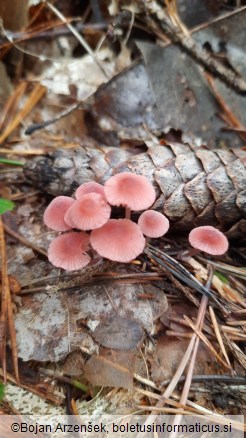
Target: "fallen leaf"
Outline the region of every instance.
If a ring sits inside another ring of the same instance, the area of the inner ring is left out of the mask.
[[[140,344],[143,339],[143,329],[140,324],[133,320],[125,318],[119,317],[115,314],[104,322],[100,323],[93,334],[93,338],[101,345],[105,347],[120,350],[131,350],[136,348]]]
[[[118,351],[102,348],[99,355],[93,355],[84,366],[84,371],[85,375],[89,382],[95,386],[105,386],[122,387],[131,390],[133,386],[133,378],[135,359],[135,355],[128,351]]]
[[[116,322],[118,317],[124,320],[134,321],[133,327],[140,327],[150,333],[153,329],[154,320],[167,309],[167,300],[164,293],[157,288],[152,287],[155,293],[150,301],[138,299],[138,295],[144,293],[143,285],[131,284],[108,284],[106,285],[93,285],[81,287],[80,291],[66,291],[42,293],[31,296],[26,296],[22,298],[23,305],[16,317],[16,325],[18,349],[19,356],[24,360],[58,361],[77,349],[84,349],[88,354],[97,353],[99,348],[98,343],[93,340],[95,329],[114,315]],[[81,326],[80,320],[87,321],[87,327]],[[131,348],[136,348],[136,338]],[[131,336],[129,336],[128,343],[130,349]],[[138,340],[140,343],[140,329],[139,330]]]
[[[174,337],[170,338],[170,337],[164,335],[158,340],[155,353],[151,359],[151,376],[153,380],[157,385],[164,381],[172,378],[180,363],[183,358],[189,342],[189,340],[183,339],[179,339]],[[194,374],[211,374],[214,372],[208,372],[210,363],[216,363],[214,355],[212,355],[208,349],[200,343],[198,351],[195,365],[194,370]]]

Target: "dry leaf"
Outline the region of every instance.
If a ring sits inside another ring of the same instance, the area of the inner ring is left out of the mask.
[[[135,355],[128,351],[118,351],[102,348],[99,355],[93,355],[84,366],[84,371],[85,375],[89,382],[95,386],[106,386],[121,387],[129,389],[132,389],[133,383],[133,378],[135,359]]]
[[[151,360],[151,375],[153,380],[157,385],[166,380],[172,378],[182,359],[184,355],[188,345],[189,341],[185,339],[171,338],[167,336],[162,336],[158,341],[155,354]],[[208,364],[211,362],[215,362],[215,358],[209,351],[209,350],[200,343],[199,347],[195,366],[194,370],[194,374],[208,374]]]
[[[93,332],[100,323],[104,323],[114,315],[116,319],[121,318],[135,322],[135,326],[140,325],[148,332],[152,332],[154,320],[167,309],[167,300],[164,293],[155,287],[155,293],[151,301],[138,299],[138,295],[144,294],[144,289],[141,285],[131,284],[118,284],[116,285],[98,285],[82,287],[79,291],[73,292],[65,291],[44,293],[23,297],[23,305],[16,318],[16,324],[18,348],[19,355],[23,360],[58,361],[77,349],[85,349],[89,355],[98,351],[98,345],[93,339]],[[81,325],[80,320],[87,322],[87,328]]]

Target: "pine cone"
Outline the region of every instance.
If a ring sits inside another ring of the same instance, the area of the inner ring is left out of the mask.
[[[124,171],[130,171],[147,176],[154,185],[158,196],[154,206],[158,210],[163,210],[164,214],[173,222],[173,227],[182,230],[189,230],[194,226],[207,224],[214,225],[223,230],[230,230],[230,236],[235,237],[246,232],[246,153],[243,149],[220,150],[210,150],[204,147],[200,148],[193,148],[186,144],[174,143],[167,145],[154,145],[148,141],[148,151],[134,156],[125,150],[107,147],[98,149],[87,148],[72,150],[59,150],[54,153],[44,157],[38,157],[27,163],[24,169],[25,177],[42,190],[55,196],[62,195],[71,195],[80,184],[93,180],[103,183],[113,174]]]

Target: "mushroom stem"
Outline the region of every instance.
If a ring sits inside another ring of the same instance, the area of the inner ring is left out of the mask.
[[[150,241],[150,237],[145,237],[146,242],[145,246],[147,247]]]
[[[149,244],[150,238],[151,237],[145,237],[145,248],[147,248]],[[147,264],[145,261],[143,264],[142,270],[145,271],[146,269]]]
[[[129,207],[125,207],[125,218],[130,220],[131,216],[131,209]]]

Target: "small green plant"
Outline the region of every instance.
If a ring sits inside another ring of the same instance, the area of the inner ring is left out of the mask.
[[[4,384],[2,383],[0,383],[0,402],[3,400],[4,396]]]
[[[10,211],[14,209],[15,205],[12,201],[8,200],[9,199],[0,198],[0,215],[4,214],[6,211]]]

